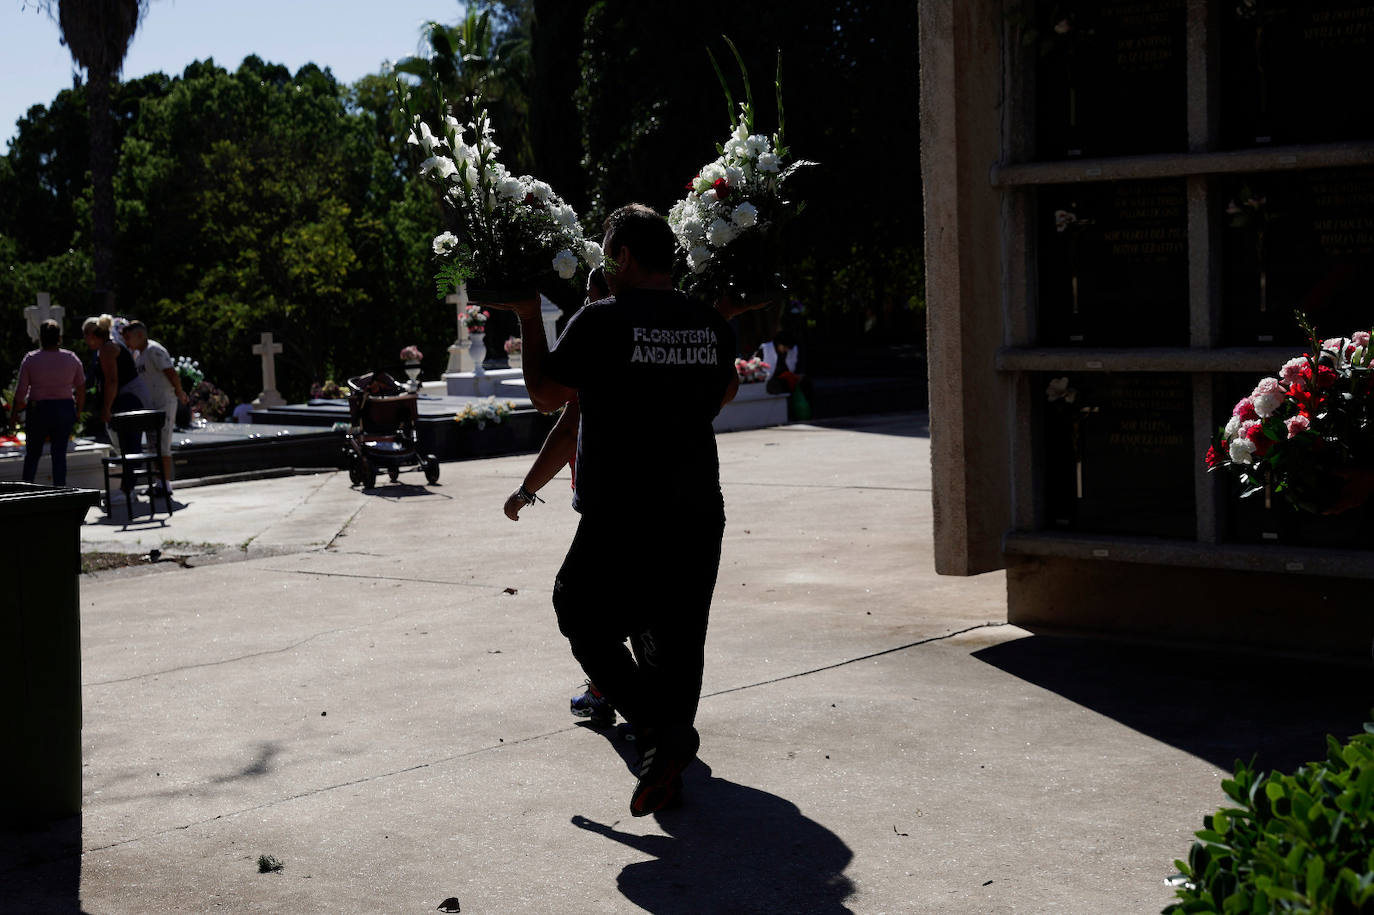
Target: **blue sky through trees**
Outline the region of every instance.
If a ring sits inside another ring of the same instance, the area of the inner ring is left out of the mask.
[[[154,0],[133,41],[122,72],[125,79],[159,71],[175,76],[194,60],[212,57],[218,65],[233,71],[248,54],[256,54],[266,62],[283,64],[294,72],[307,62],[330,68],[340,82],[349,83],[381,68],[382,63],[416,53],[421,25],[424,21],[457,22],[464,12],[457,0],[332,0],[328,5],[295,0]],[[59,91],[72,85],[73,63],[56,24],[40,11],[22,6],[21,0],[0,0],[0,154],[7,150],[16,132],[15,123],[33,105],[48,105]]]

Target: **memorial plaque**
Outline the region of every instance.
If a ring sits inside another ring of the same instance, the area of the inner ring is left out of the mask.
[[[1232,148],[1326,142],[1374,138],[1374,95],[1366,90],[1374,78],[1374,3],[1369,0],[1237,0],[1223,4],[1220,52],[1220,112],[1223,143]]]
[[[1066,385],[1048,374],[1037,378],[1044,396],[1045,509],[1048,528],[1088,533],[1129,534],[1191,539],[1197,535],[1193,475],[1198,459],[1193,441],[1190,378],[1181,373],[1083,373],[1066,377],[1074,399],[1054,395]]]
[[[1233,345],[1280,344],[1300,351],[1307,344],[1293,317],[1295,309],[1305,312],[1323,337],[1345,335],[1374,324],[1374,169],[1330,169],[1305,172],[1245,176],[1232,179],[1226,205],[1222,273],[1226,341]]]
[[[1186,151],[1186,0],[1086,0],[1074,3],[1042,3],[1033,28],[1023,33],[1037,56],[1037,157],[1043,159]]]
[[[1040,345],[1133,346],[1182,346],[1188,343],[1188,266],[1187,211],[1184,181],[1171,179],[1060,186],[1041,189],[1038,221],[1039,337]]]

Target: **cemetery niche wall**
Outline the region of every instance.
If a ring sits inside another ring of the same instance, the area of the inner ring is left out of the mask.
[[[1374,0],[1126,0],[944,4],[922,0],[922,165],[927,207],[931,390],[937,570],[960,575],[1005,565],[1010,621],[1034,629],[1113,631],[1369,657],[1374,616],[1362,610],[1374,571],[1374,506],[1332,516],[1302,514],[1271,491],[1242,500],[1231,479],[1206,472],[1202,455],[1238,400],[1308,347],[1293,312],[1303,310],[1325,338],[1374,326],[1374,94]],[[1000,330],[1002,345],[988,364],[968,356]]]

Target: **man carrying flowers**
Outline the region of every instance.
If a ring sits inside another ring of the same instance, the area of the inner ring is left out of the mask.
[[[693,725],[700,696],[708,615],[719,563],[724,516],[712,419],[738,389],[733,331],[717,311],[672,289],[675,239],[665,219],[647,206],[631,205],[617,210],[607,220],[603,246],[612,298],[584,306],[570,320],[553,351],[548,351],[537,298],[507,304],[520,318],[523,341],[523,374],[534,406],[549,412],[576,396],[581,410],[573,507],[582,515],[577,532],[555,582],[553,600],[559,624],[583,670],[634,728],[644,755],[631,803],[632,815],[642,816],[676,803],[681,798],[681,773],[694,758],[700,741]]]

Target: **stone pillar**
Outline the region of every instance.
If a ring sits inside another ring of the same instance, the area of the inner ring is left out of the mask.
[[[1000,541],[1010,525],[1010,385],[997,374],[996,357],[1003,340],[1001,200],[990,181],[990,169],[1002,159],[1001,124],[1003,98],[1001,45],[1004,20],[1000,3],[990,0],[920,0],[921,171],[925,193],[925,257],[927,274],[929,381],[935,567],[939,574],[969,575],[1004,567]]]
[[[557,339],[556,323],[561,314],[561,309],[541,293],[540,297],[541,307],[541,317],[549,348],[553,348]]]
[[[285,400],[276,388],[275,367],[275,356],[281,353],[283,349],[282,345],[273,341],[273,334],[269,332],[261,333],[260,342],[252,347],[252,352],[262,357],[263,390],[252,403],[253,407],[263,408],[285,404]]]
[[[463,311],[468,303],[466,284],[460,284],[457,291],[446,296],[445,301],[454,305],[457,327],[457,339],[448,349],[449,359],[445,374],[471,372],[475,369],[468,354],[469,346],[469,334],[465,323],[462,318]]]

